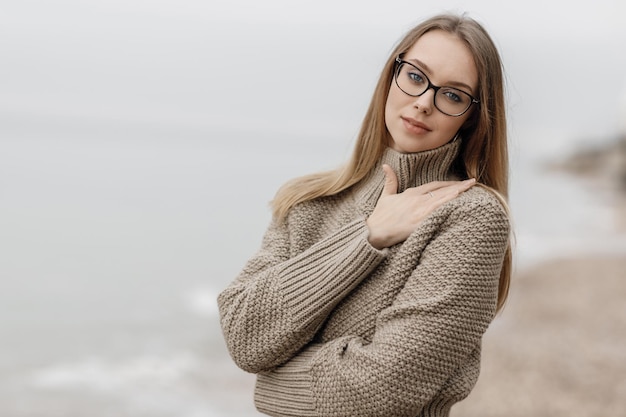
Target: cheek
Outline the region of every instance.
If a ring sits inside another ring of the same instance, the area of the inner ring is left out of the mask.
[[[455,133],[463,127],[466,123],[468,119],[469,118],[465,115],[464,115],[460,117],[446,117],[446,121],[448,122],[448,130]]]
[[[387,103],[393,107],[397,107],[403,105],[407,100],[408,96],[404,93],[393,83],[390,87],[387,99]]]
[[[385,119],[390,118],[397,114],[404,104],[402,100],[405,97],[399,96],[397,89],[392,86],[389,91],[386,102],[385,107]]]
[[[459,130],[462,126],[464,122],[464,120],[457,120],[459,119],[455,120],[454,121],[451,125],[451,130],[455,131],[455,132]]]

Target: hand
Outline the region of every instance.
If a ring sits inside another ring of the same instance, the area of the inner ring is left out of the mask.
[[[470,188],[476,183],[475,178],[463,181],[437,181],[425,184],[418,187],[410,188],[401,193],[397,193],[398,184],[397,177],[392,168],[387,165],[383,165],[385,176],[385,182],[383,190],[372,213],[366,221],[369,231],[368,240],[373,247],[380,249],[402,242],[412,233],[427,216],[439,207]]]

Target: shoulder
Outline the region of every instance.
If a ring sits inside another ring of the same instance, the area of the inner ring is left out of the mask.
[[[454,209],[464,211],[476,210],[483,211],[491,211],[500,213],[508,218],[508,208],[504,200],[488,187],[480,185],[476,185],[460,195],[454,200],[452,205]]]
[[[478,223],[482,225],[501,228],[510,228],[510,217],[508,207],[505,201],[493,191],[485,186],[478,185],[473,187],[442,207],[448,220],[455,223],[458,222],[468,223],[466,222]]]

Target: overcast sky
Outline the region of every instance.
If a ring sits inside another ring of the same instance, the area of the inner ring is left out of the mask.
[[[466,1],[348,1],[326,0],[304,1],[270,0],[263,1],[135,0],[16,0],[3,3],[0,12],[0,117],[53,117],[70,120],[127,120],[231,128],[270,127],[286,132],[314,118],[311,133],[345,125],[345,132],[353,132],[367,106],[378,72],[394,43],[417,21],[442,11],[464,12],[484,23],[500,48],[508,75],[511,121],[519,126],[575,123],[572,129],[609,132],[618,128],[626,95],[626,61],[623,46],[626,42],[625,4],[619,0],[506,2],[482,0]],[[582,126],[583,120],[575,113],[583,107],[593,111],[593,122]]]

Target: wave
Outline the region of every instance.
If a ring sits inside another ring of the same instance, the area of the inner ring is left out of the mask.
[[[626,235],[620,234],[599,234],[594,236],[587,234],[574,235],[568,234],[522,234],[516,236],[514,249],[516,254],[516,264],[518,270],[527,268],[548,260],[558,258],[564,258],[598,256],[622,255],[626,254]]]
[[[192,417],[214,417],[223,416],[225,410],[239,408],[233,402],[235,398],[251,397],[250,393],[232,389],[227,392],[220,385],[225,381],[228,386],[231,371],[218,361],[206,360],[190,352],[179,352],[165,355],[142,355],[121,360],[108,357],[92,357],[77,361],[57,363],[35,370],[26,376],[27,384],[20,392],[27,393],[29,398],[55,398],[46,404],[48,415],[81,416],[81,408],[85,403],[95,407],[91,416],[125,415],[159,417],[171,416]],[[14,413],[12,409],[10,415],[25,416],[39,409],[39,404],[35,401]],[[243,417],[251,409],[242,409]],[[101,409],[97,404],[107,404]],[[63,410],[62,415],[53,413]]]
[[[46,367],[35,372],[31,380],[33,385],[41,388],[58,389],[77,388],[107,391],[123,390],[148,383],[162,385],[179,383],[189,374],[198,370],[202,365],[200,360],[188,352],[169,356],[146,355],[122,361],[107,360],[100,357],[92,357],[79,361],[67,363],[62,363]]]

